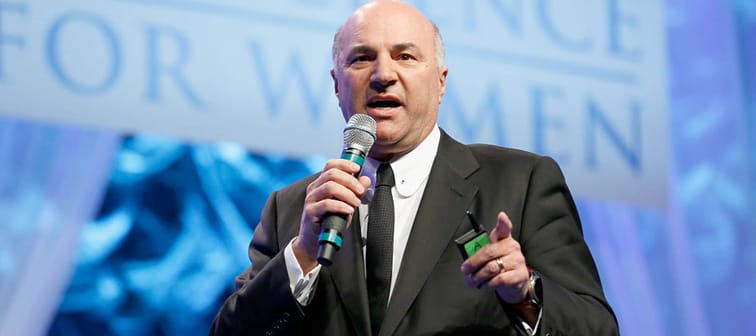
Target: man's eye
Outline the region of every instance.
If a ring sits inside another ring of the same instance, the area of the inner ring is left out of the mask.
[[[359,56],[357,56],[352,58],[350,62],[351,64],[361,62],[365,62],[369,60],[369,59],[367,56],[363,55]]]
[[[400,54],[398,58],[400,59],[398,60],[413,60],[414,58],[413,56],[409,54],[403,53],[404,54]]]

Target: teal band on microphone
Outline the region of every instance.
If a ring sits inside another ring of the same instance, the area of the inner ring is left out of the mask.
[[[327,241],[332,242],[339,248],[341,247],[342,243],[342,238],[337,233],[333,232],[322,232],[319,237],[319,241]]]
[[[362,156],[352,153],[348,152],[344,152],[342,156],[342,159],[348,160],[356,163],[361,167],[363,166],[364,162],[364,156]]]

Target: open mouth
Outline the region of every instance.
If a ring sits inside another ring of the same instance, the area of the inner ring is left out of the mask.
[[[401,106],[399,102],[391,100],[378,100],[370,102],[366,105],[370,108],[395,108]]]

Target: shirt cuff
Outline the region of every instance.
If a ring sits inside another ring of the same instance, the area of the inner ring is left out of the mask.
[[[305,275],[299,264],[293,251],[293,242],[298,237],[294,237],[284,249],[284,258],[288,275],[290,282],[290,289],[293,295],[300,305],[305,306],[311,302],[314,292],[315,285],[317,281],[321,265],[319,264],[312,270]]]
[[[539,311],[535,326],[532,327],[525,321],[519,316],[516,316],[523,328],[527,336],[531,336],[536,335],[542,316],[542,308],[540,308]]]

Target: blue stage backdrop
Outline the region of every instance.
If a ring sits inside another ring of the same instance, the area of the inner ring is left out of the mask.
[[[321,169],[326,159],[339,155],[342,123],[329,79],[331,35],[361,0],[286,0],[258,5],[240,1],[171,0],[43,1],[0,0],[0,303],[0,335],[205,335],[218,307],[231,292],[234,277],[250,264],[245,251],[268,194]],[[709,1],[703,0],[581,0],[411,1],[439,25],[448,48],[449,88],[441,110],[440,125],[463,142],[485,142],[521,148],[552,156],[560,163],[577,198],[585,235],[598,264],[606,294],[618,317],[622,335],[756,335],[756,111],[756,0]]]

